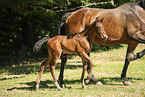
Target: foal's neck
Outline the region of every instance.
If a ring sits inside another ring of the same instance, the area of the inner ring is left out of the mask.
[[[94,22],[91,24],[85,29],[81,32],[78,34],[83,35],[84,35],[84,37],[89,30],[90,29],[91,29],[95,22]]]

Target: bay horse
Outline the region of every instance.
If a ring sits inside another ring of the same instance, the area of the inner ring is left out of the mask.
[[[129,2],[122,5],[116,8],[112,9],[91,8],[83,8],[76,11],[75,12],[67,13],[67,19],[62,19],[64,22],[61,23],[59,30],[60,32],[58,33],[69,34],[78,33],[82,31],[83,30],[94,21],[96,17],[103,18],[104,18],[103,23],[105,30],[108,36],[108,38],[106,42],[102,41],[97,35],[94,37],[92,41],[94,41],[97,43],[104,45],[126,44],[128,44],[128,46],[126,54],[125,63],[121,74],[121,78],[124,85],[129,86],[127,85],[132,85],[131,83],[126,76],[126,74],[130,61],[132,61],[142,57],[145,55],[145,49],[140,52],[136,54],[133,54],[135,49],[139,43],[145,43],[145,0],[140,0],[136,2]],[[63,88],[65,85],[63,79],[63,77],[64,67],[68,57],[68,55],[64,54],[62,54],[61,61],[61,68],[59,77],[60,83],[60,84]],[[92,79],[92,80],[99,81],[94,77],[90,79]],[[90,39],[93,37],[87,37]]]
[[[93,39],[93,37],[97,35],[98,36],[104,40],[105,40],[109,37],[106,34],[106,33],[102,24],[103,19],[100,20],[96,19],[93,23],[89,25],[87,29],[79,33],[71,34],[67,36],[65,35],[66,36],[59,35],[49,39],[47,43],[47,47],[49,55],[47,59],[46,60],[42,62],[36,83],[36,90],[40,89],[39,88],[39,85],[42,74],[44,70],[47,66],[49,66],[51,74],[53,78],[55,86],[60,90],[62,90],[62,89],[57,82],[57,80],[55,76],[55,68],[57,61],[57,60],[60,56],[62,52],[68,54],[76,54],[82,58],[83,68],[81,79],[82,87],[85,88],[86,88],[85,84],[84,79],[85,72],[87,68],[85,63],[86,61],[89,62],[90,66],[90,71],[88,75],[88,80],[87,78],[86,83],[88,83],[91,77],[92,72],[94,64],[93,62],[87,54],[87,53],[91,51]],[[41,50],[37,48],[34,48],[34,51],[39,50]],[[91,40],[88,40],[88,38],[90,39],[91,36],[92,38]],[[35,45],[34,47],[36,47]],[[41,49],[41,46],[40,47]]]

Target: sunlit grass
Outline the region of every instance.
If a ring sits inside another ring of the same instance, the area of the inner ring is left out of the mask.
[[[66,67],[65,65],[64,80],[68,88],[64,88],[62,91],[58,91],[56,87],[54,86],[52,78],[48,67],[43,74],[42,79],[40,85],[40,89],[37,93],[34,89],[35,82],[38,74],[39,69],[41,62],[37,62],[29,64],[21,64],[20,66],[14,65],[10,67],[6,67],[0,68],[0,96],[3,97],[41,97],[39,96],[48,97],[54,97],[52,96],[61,97],[73,97],[93,97],[91,96],[97,97],[95,96],[104,97],[126,97],[124,96],[131,97],[144,97],[145,95],[145,57],[142,58],[131,62],[128,69],[127,76],[133,85],[131,86],[124,86],[120,78],[121,73],[124,63],[125,55],[127,47],[125,45],[123,48],[110,50],[110,51],[91,52],[91,57],[95,64],[93,71],[95,77],[103,83],[103,85],[96,85],[92,83],[91,82],[88,86],[87,84],[87,89],[82,89],[81,86],[82,88],[80,81],[82,70],[82,66],[81,59],[77,56],[72,56],[72,58],[68,60]],[[60,60],[58,60],[55,73],[58,79],[60,64]],[[136,50],[135,53],[140,51],[144,49],[145,47],[144,45],[139,45]],[[87,73],[86,76],[84,77],[87,77]]]

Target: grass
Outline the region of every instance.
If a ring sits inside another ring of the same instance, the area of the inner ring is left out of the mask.
[[[43,76],[40,85],[40,91],[36,92],[33,87],[34,87],[37,76],[38,75],[39,67],[42,61],[33,62],[25,63],[27,64],[14,65],[10,67],[1,67],[0,70],[0,96],[3,97],[41,97],[39,96],[48,97],[54,97],[52,96],[61,97],[73,97],[105,97],[145,97],[145,57],[142,58],[131,62],[129,67],[128,69],[127,76],[133,85],[131,86],[124,86],[120,78],[122,68],[123,68],[126,50],[126,46],[122,47],[124,48],[118,49],[114,49],[109,51],[97,52],[93,52],[91,53],[91,57],[95,63],[94,69],[93,72],[97,79],[98,79],[104,84],[102,85],[97,85],[92,83],[88,84],[86,89],[82,89],[81,86],[80,80],[82,69],[82,65],[81,60],[78,56],[74,56],[70,59],[68,61],[66,66],[65,67],[64,80],[68,88],[64,88],[62,91],[58,91],[56,87],[54,86],[51,75],[50,76],[49,68],[47,68],[43,74]],[[59,72],[60,60],[58,60],[55,73],[58,78]],[[140,51],[144,49],[145,45],[139,45],[136,50],[135,53]]]

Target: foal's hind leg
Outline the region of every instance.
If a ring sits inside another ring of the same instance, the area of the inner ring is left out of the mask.
[[[55,86],[60,90],[62,90],[62,89],[59,85],[55,76],[55,66],[58,58],[52,58],[51,62],[50,63],[50,71],[54,81]]]
[[[39,88],[39,85],[42,74],[44,70],[49,64],[50,59],[49,58],[47,59],[46,60],[42,62],[40,69],[40,71],[38,75],[38,77],[36,83],[36,90],[40,89]]]

